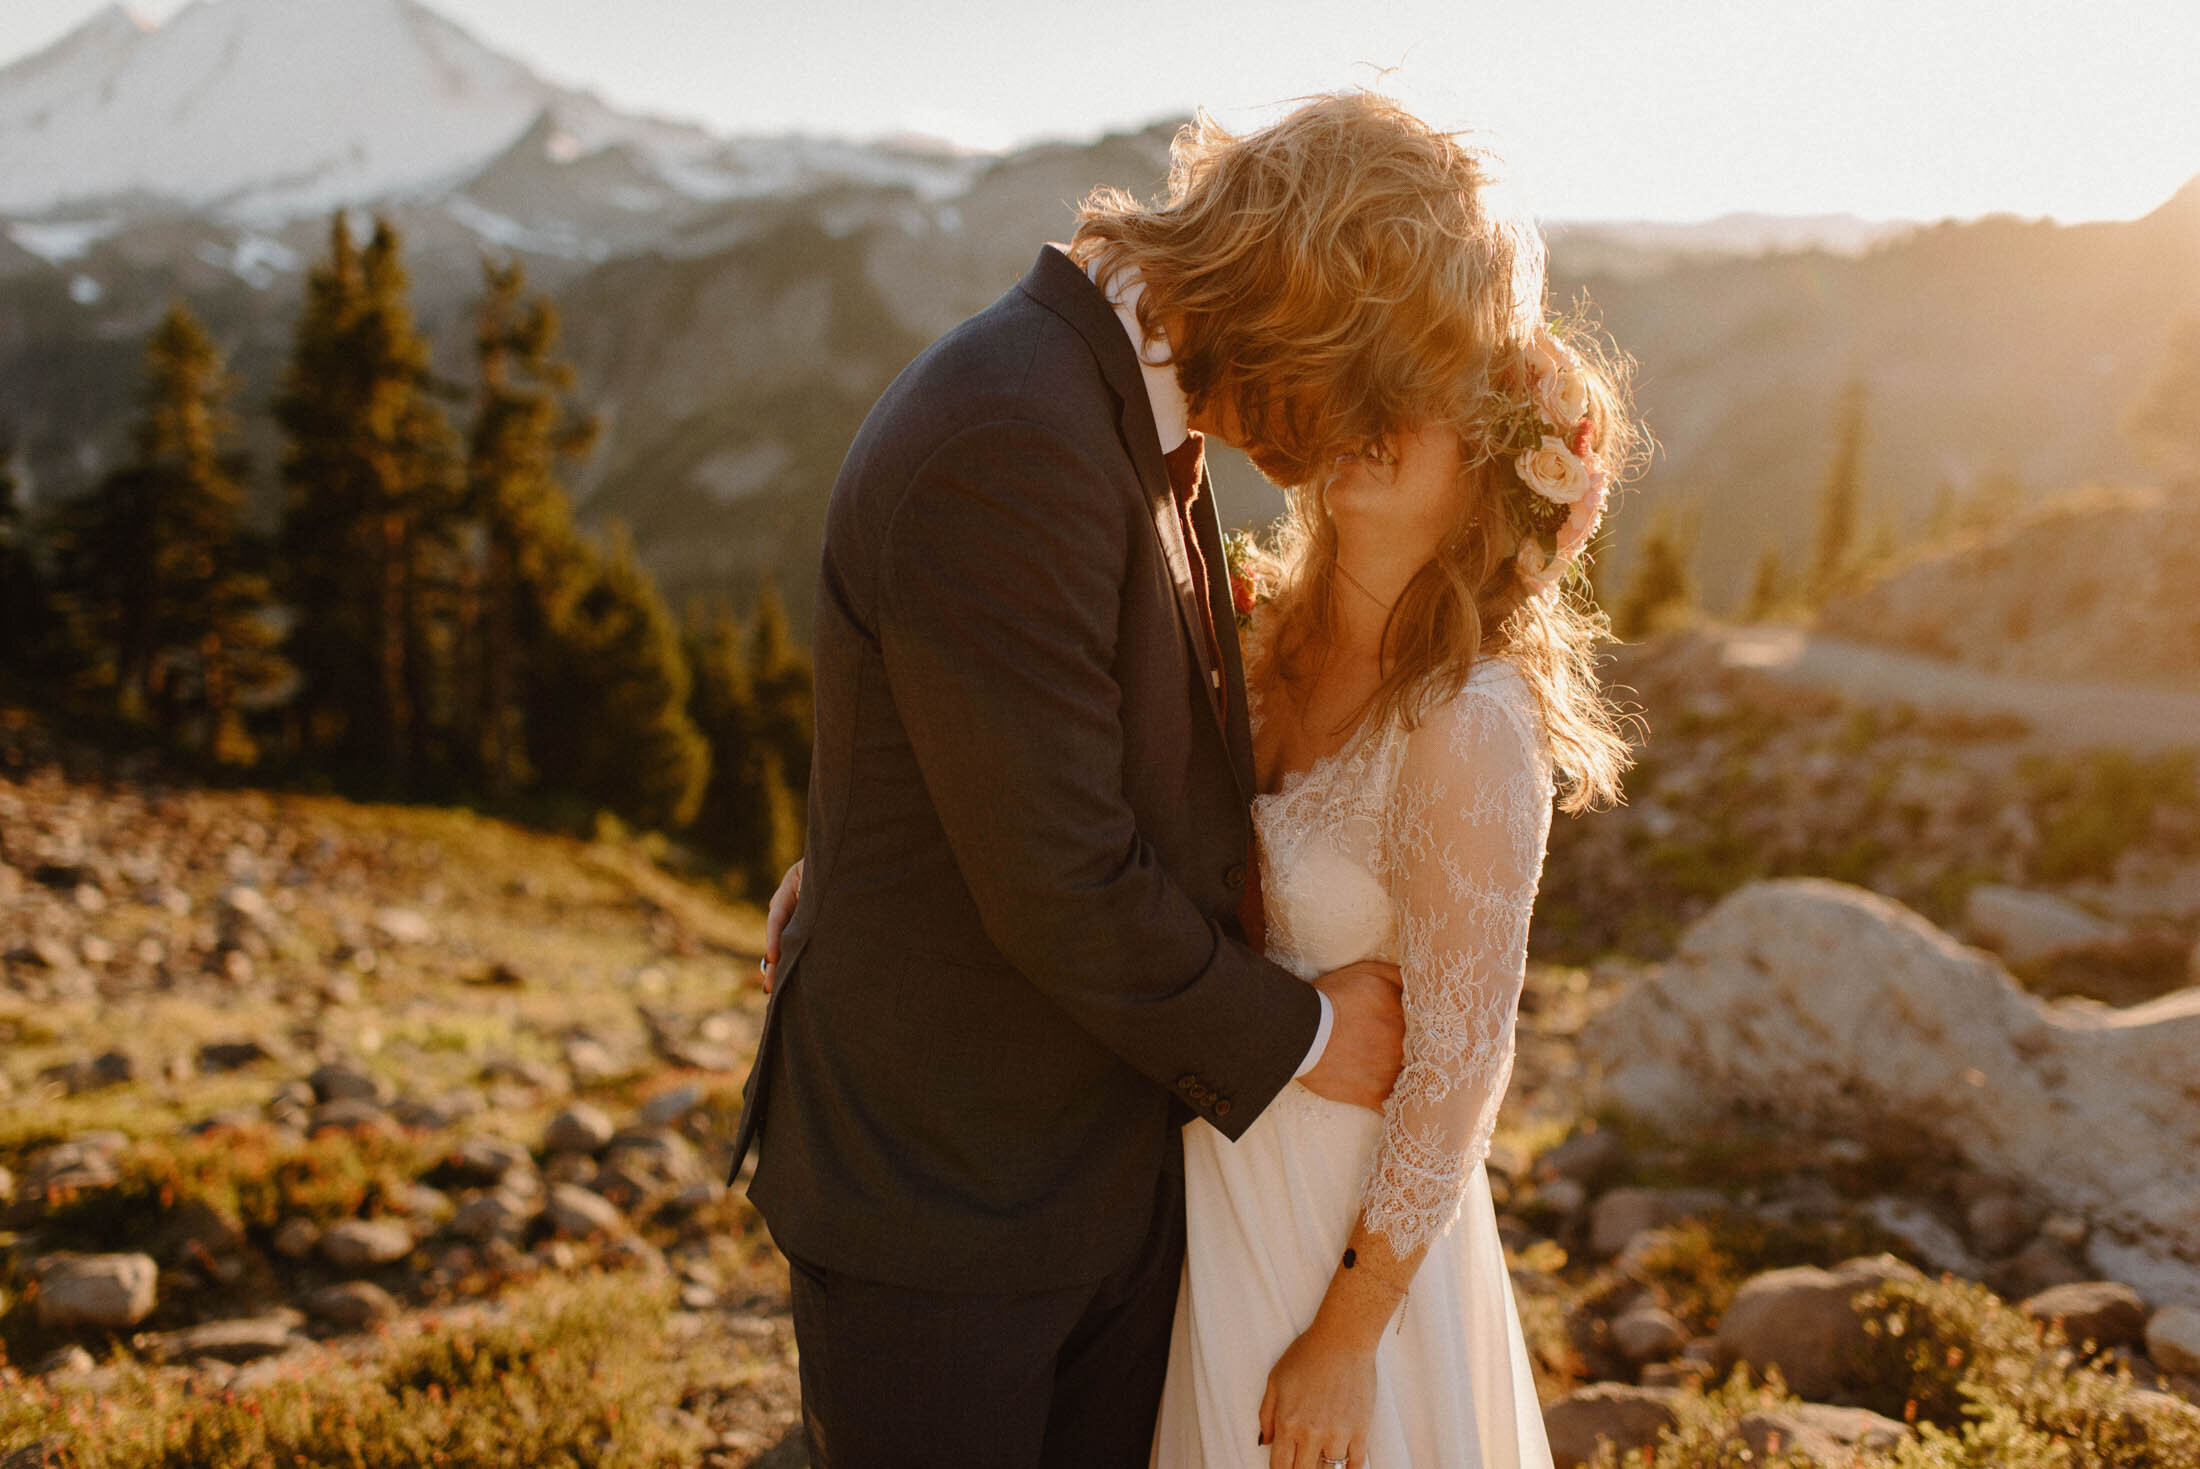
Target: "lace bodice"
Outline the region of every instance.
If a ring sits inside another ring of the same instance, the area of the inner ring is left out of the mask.
[[[1479,662],[1464,688],[1409,732],[1393,721],[1364,725],[1341,748],[1254,802],[1270,958],[1307,980],[1359,959],[1383,958],[1402,966],[1406,1025],[1404,1068],[1384,1111],[1381,1137],[1363,1187],[1362,1219],[1402,1256],[1450,1228],[1472,1171],[1487,1155],[1498,1109],[1509,1081],[1530,920],[1551,820],[1552,774],[1532,694],[1517,669],[1500,657]],[[1262,710],[1256,697],[1249,710],[1257,726]]]

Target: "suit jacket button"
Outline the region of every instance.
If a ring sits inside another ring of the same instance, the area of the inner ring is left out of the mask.
[[[1231,1107],[1230,1101],[1226,1098],[1216,1099],[1213,1105],[1213,1110],[1218,1117],[1228,1117]]]
[[[1248,873],[1245,864],[1240,863],[1229,866],[1224,875],[1225,884],[1233,889],[1242,889],[1246,882]]]
[[[1193,1074],[1186,1074],[1178,1079],[1176,1086],[1180,1089],[1188,1090],[1197,1086],[1198,1078]]]

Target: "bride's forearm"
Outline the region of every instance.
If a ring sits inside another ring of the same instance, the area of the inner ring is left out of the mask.
[[[1309,1333],[1325,1335],[1343,1343],[1372,1352],[1405,1297],[1427,1249],[1425,1242],[1401,1258],[1380,1234],[1369,1230],[1364,1223],[1356,1225],[1346,1250],[1335,1269]]]

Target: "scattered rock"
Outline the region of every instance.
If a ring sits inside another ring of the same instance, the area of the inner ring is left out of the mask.
[[[1725,1203],[1722,1196],[1709,1190],[1661,1190],[1628,1187],[1612,1189],[1597,1199],[1590,1219],[1590,1249],[1601,1258],[1616,1256],[1643,1231],[1662,1228]]]
[[[557,1114],[547,1126],[544,1141],[545,1150],[551,1152],[569,1151],[594,1155],[608,1145],[616,1133],[615,1123],[603,1110],[587,1102],[575,1102]]]
[[[133,1343],[159,1363],[193,1361],[204,1358],[237,1364],[280,1353],[296,1342],[294,1331],[303,1318],[293,1311],[268,1316],[210,1322],[176,1331],[144,1334]]]
[[[2200,1375],[2200,1309],[2185,1305],[2170,1305],[2157,1310],[2147,1323],[2144,1336],[2148,1356],[2164,1371],[2173,1374]]]
[[[2016,1299],[2027,1298],[2059,1285],[2080,1283],[2096,1278],[2061,1245],[2043,1234],[2029,1243],[2017,1255],[1999,1263],[1989,1273],[1991,1281],[2004,1296]]]
[[[1984,1257],[1991,1259],[2002,1258],[2020,1249],[2039,1228],[2038,1212],[2016,1195],[1996,1191],[1976,1199],[1966,1209],[1966,1220],[1973,1248]]]
[[[157,1265],[148,1254],[59,1254],[45,1257],[33,1266],[38,1288],[36,1311],[40,1324],[49,1327],[88,1327],[116,1329],[135,1325],[150,1315],[156,1303]]]
[[[395,1317],[400,1309],[398,1302],[384,1288],[364,1280],[353,1280],[330,1285],[317,1290],[306,1298],[305,1309],[314,1318],[347,1329],[362,1329]]]
[[[323,1103],[311,1109],[306,1118],[306,1131],[310,1134],[326,1128],[350,1132],[380,1131],[391,1128],[392,1119],[382,1107],[371,1100],[355,1097],[343,1097]]]
[[[1890,1196],[1878,1196],[1866,1202],[1863,1213],[1905,1246],[1930,1269],[1976,1278],[1983,1271],[1955,1230],[1918,1202]]]
[[[543,1217],[557,1234],[584,1238],[597,1234],[616,1235],[625,1232],[625,1222],[616,1205],[601,1195],[575,1185],[559,1184],[551,1186]]]
[[[316,1249],[321,1239],[321,1228],[306,1217],[294,1216],[282,1221],[275,1230],[271,1243],[277,1253],[289,1259],[303,1259]]]
[[[1735,1437],[1761,1459],[1784,1453],[1799,1456],[1810,1463],[1836,1469],[1850,1464],[1858,1451],[1889,1452],[1914,1433],[1903,1423],[1860,1408],[1806,1402],[1750,1412],[1736,1426]]]
[[[1688,1342],[1688,1332],[1681,1322],[1669,1312],[1657,1306],[1638,1306],[1618,1316],[1611,1324],[1611,1338],[1626,1360],[1637,1365],[1658,1362],[1674,1356]]]
[[[379,1105],[388,1102],[393,1094],[387,1083],[360,1067],[342,1063],[329,1063],[317,1068],[308,1079],[316,1101],[324,1104],[341,1100],[365,1101]]]
[[[516,1174],[532,1175],[536,1167],[532,1155],[524,1145],[507,1139],[484,1135],[466,1138],[446,1159],[443,1166],[463,1182],[494,1187]]]
[[[201,1046],[196,1054],[200,1070],[209,1073],[218,1073],[236,1070],[266,1059],[271,1059],[271,1052],[258,1041],[253,1039],[209,1042]]]
[[[1965,902],[1965,927],[1974,940],[2015,964],[2039,963],[2062,955],[2100,949],[2124,943],[2127,936],[2118,928],[2053,895],[1985,883],[1972,889]]]
[[[394,944],[426,945],[434,941],[434,928],[424,916],[413,910],[395,906],[386,906],[375,910],[372,921],[375,931],[387,942]]]
[[[1857,1358],[1870,1344],[1853,1302],[1858,1295],[1891,1279],[1922,1279],[1918,1272],[1889,1255],[1846,1261],[1833,1272],[1807,1266],[1764,1272],[1744,1282],[1721,1319],[1717,1339],[1725,1360],[1747,1362],[1756,1372],[1777,1364],[1792,1391],[1805,1398],[1831,1397],[1850,1379]]]
[[[1610,1442],[1623,1458],[1631,1451],[1655,1445],[1660,1431],[1678,1424],[1675,1405],[1681,1394],[1673,1389],[1603,1383],[1580,1389],[1546,1406],[1544,1418],[1555,1469],[1576,1469],[1593,1461],[1601,1443]]]
[[[2061,1321],[2067,1340],[2075,1346],[2091,1341],[2103,1350],[2138,1343],[2144,1338],[2147,1316],[2145,1306],[2135,1291],[2119,1282],[2093,1281],[2055,1285],[2022,1301],[2020,1309],[2029,1317],[2042,1322]]]
[[[1561,1176],[1542,1184],[1535,1195],[1543,1205],[1564,1217],[1576,1215],[1588,1202],[1587,1188],[1577,1180]]]
[[[69,1375],[93,1371],[97,1364],[90,1352],[80,1344],[70,1343],[44,1356],[32,1370],[39,1376]]]
[[[464,1238],[480,1240],[495,1237],[515,1239],[523,1234],[538,1212],[535,1202],[499,1188],[481,1195],[460,1206],[448,1226],[450,1232]]]
[[[690,1082],[680,1084],[656,1094],[643,1103],[637,1115],[639,1123],[648,1128],[665,1128],[676,1126],[703,1104],[706,1094],[700,1085]]]
[[[322,1234],[319,1244],[322,1255],[337,1269],[350,1272],[364,1271],[404,1259],[414,1248],[413,1235],[403,1224],[386,1220],[347,1219],[331,1226]]]
[[[124,1084],[135,1079],[137,1070],[134,1060],[121,1050],[109,1050],[97,1056],[46,1067],[39,1072],[40,1080],[60,1083],[71,1096]]]
[[[1588,1188],[1598,1187],[1625,1163],[1625,1146],[1615,1134],[1602,1130],[1590,1130],[1572,1135],[1539,1156],[1535,1165],[1535,1174],[1542,1179],[1569,1178]]]
[[[635,1068],[621,1060],[617,1053],[599,1039],[584,1036],[568,1040],[564,1049],[565,1062],[577,1086],[595,1086],[619,1079],[631,1073]]]

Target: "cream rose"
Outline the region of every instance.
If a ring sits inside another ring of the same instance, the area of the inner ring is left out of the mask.
[[[1592,477],[1588,467],[1555,435],[1543,435],[1539,447],[1520,453],[1515,462],[1516,474],[1536,493],[1557,504],[1572,504],[1590,489]]]
[[[1554,378],[1565,368],[1566,358],[1563,350],[1549,333],[1539,331],[1524,351],[1523,355],[1530,385],[1539,386]]]
[[[1524,579],[1539,586],[1548,585],[1553,579],[1554,560],[1537,539],[1531,537],[1523,541],[1515,559],[1520,572]]]
[[[1587,415],[1589,406],[1589,389],[1585,379],[1570,367],[1561,367],[1557,372],[1541,381],[1537,389],[1538,405],[1550,423],[1569,431]]]

